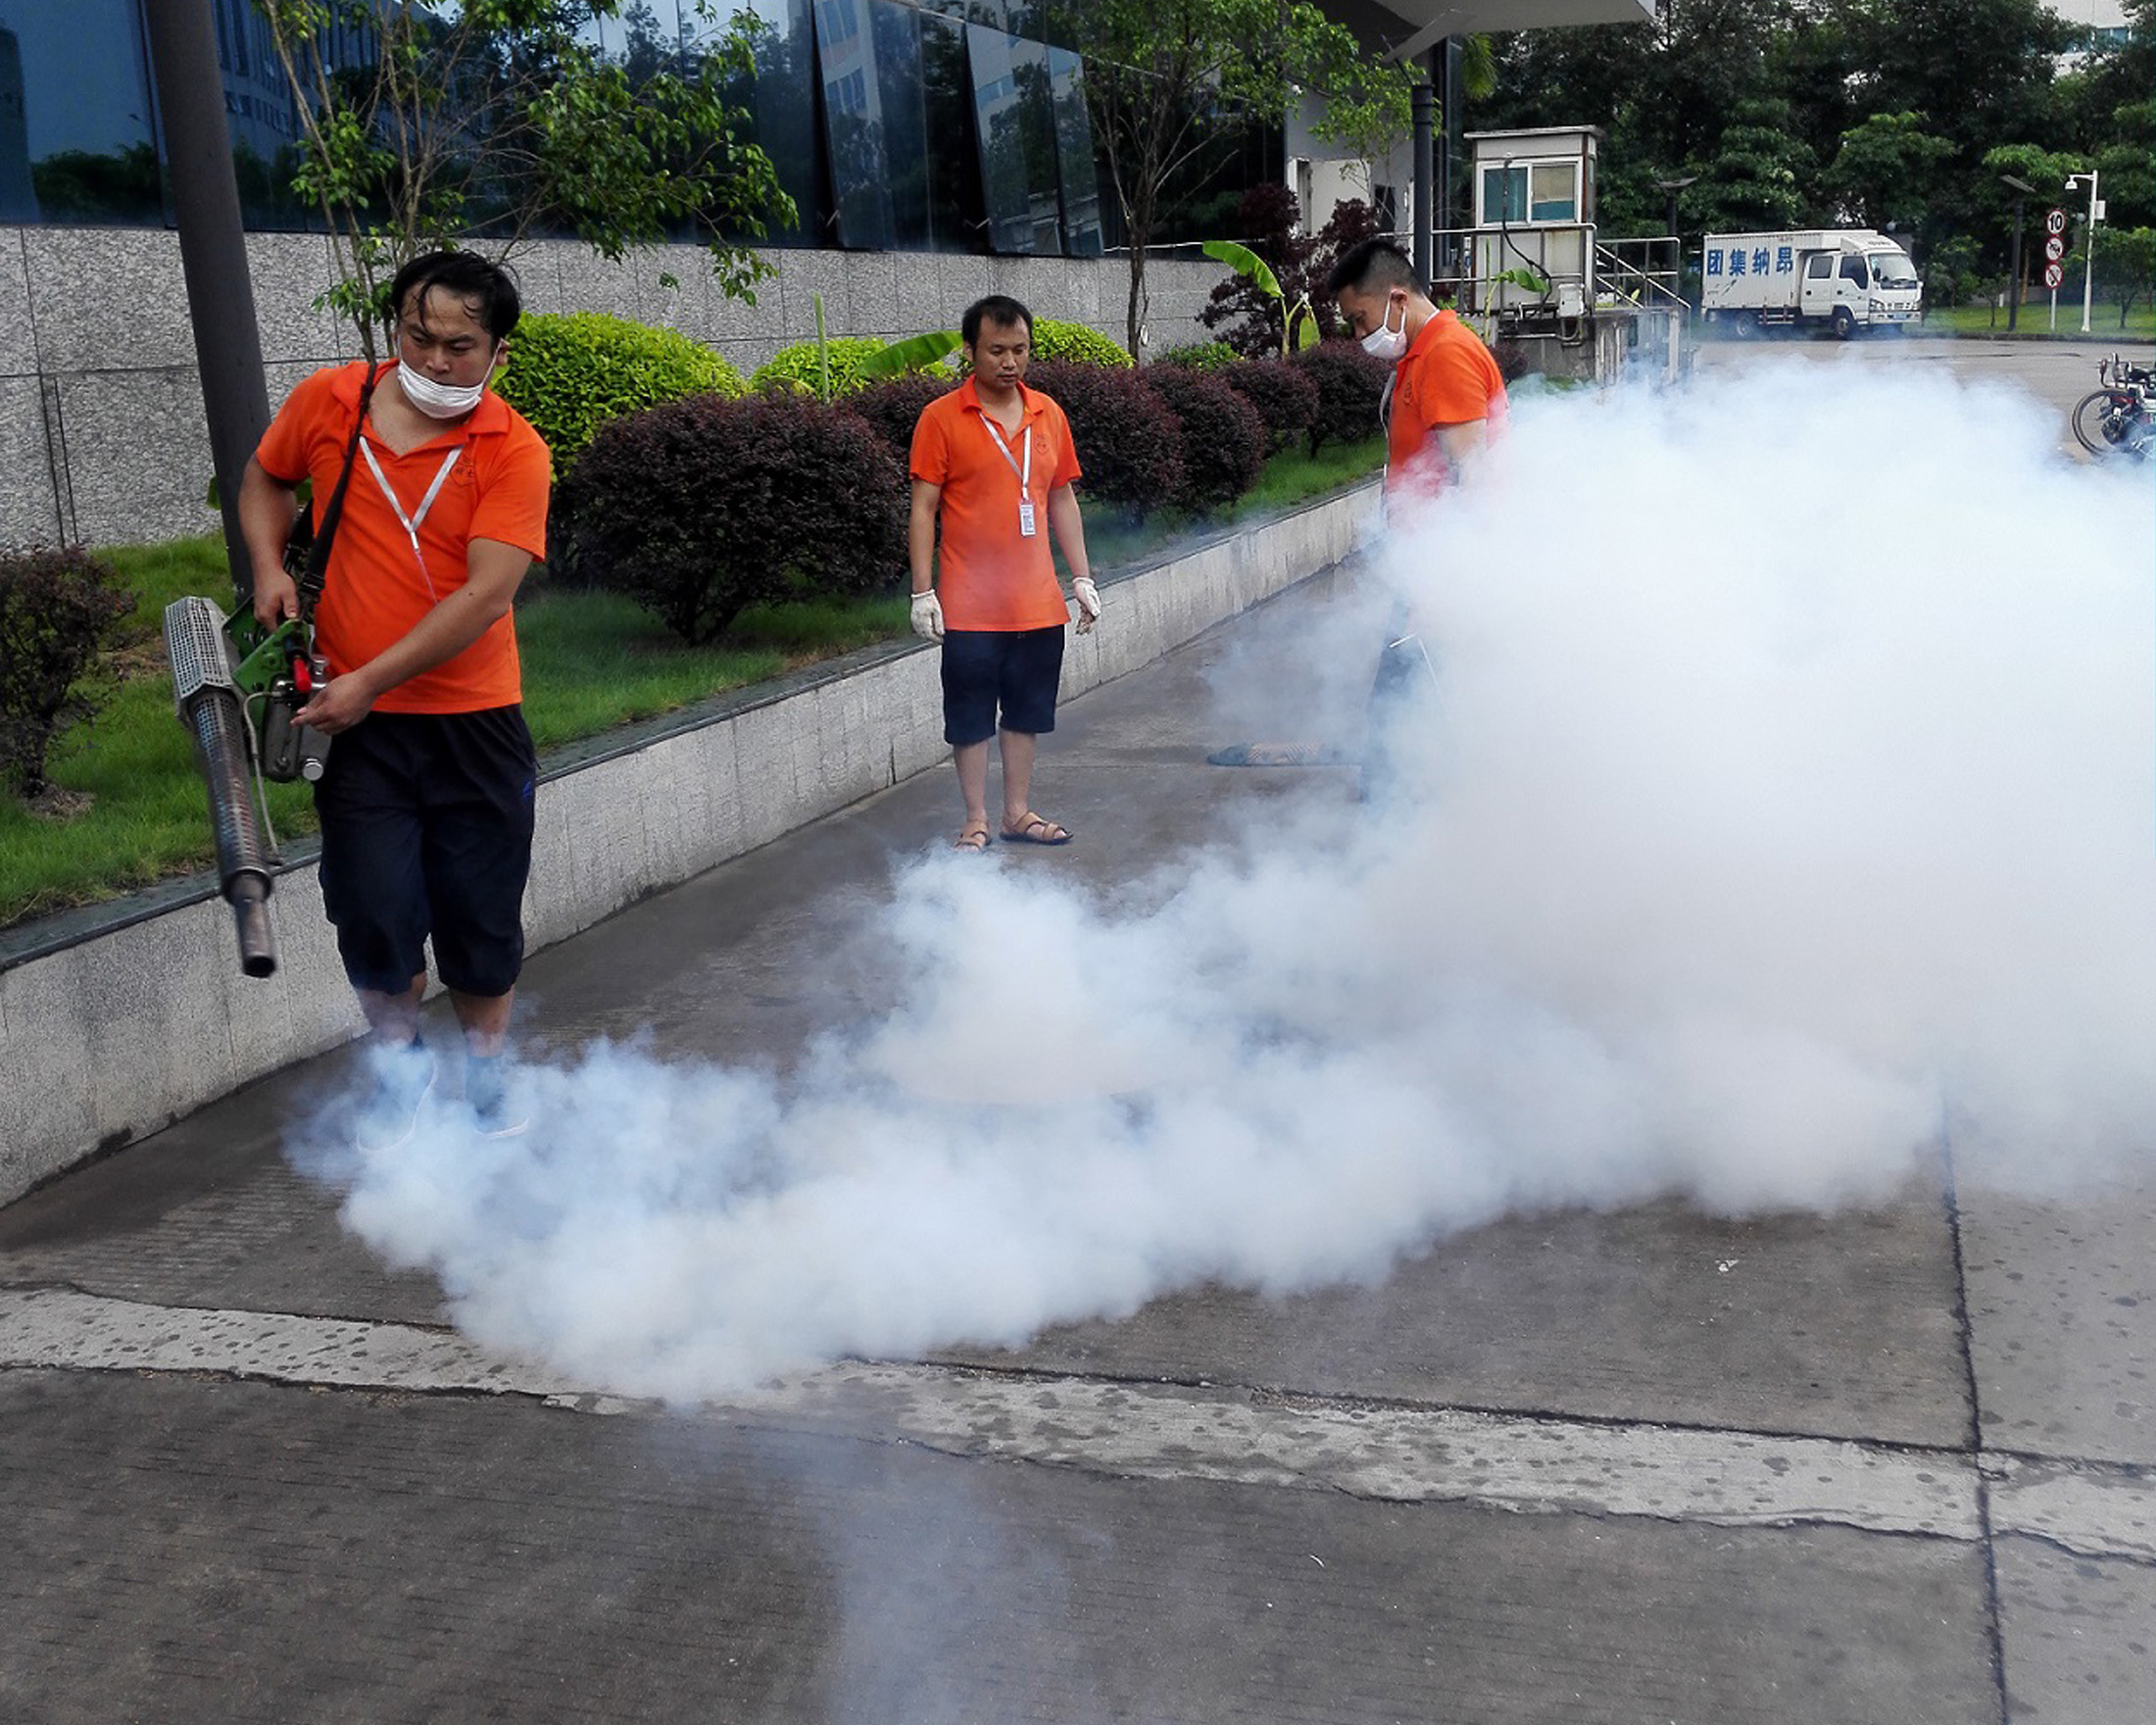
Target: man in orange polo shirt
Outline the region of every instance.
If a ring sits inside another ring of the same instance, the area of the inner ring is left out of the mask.
[[[1002,838],[1008,842],[1060,846],[1073,834],[1030,808],[1030,789],[1039,734],[1053,731],[1068,613],[1049,550],[1052,539],[1071,572],[1078,631],[1088,632],[1101,612],[1072,483],[1081,473],[1066,418],[1054,401],[1022,383],[1030,354],[1031,315],[1016,299],[991,295],[966,310],[960,331],[972,372],[963,384],[928,405],[916,425],[909,462],[912,484],[908,538],[914,632],[941,643],[946,740],[952,745],[965,814],[956,848],[980,852],[990,843],[987,792],[989,739],[998,737],[1003,766]]]
[[[505,1083],[505,1045],[523,948],[521,902],[531,855],[536,760],[520,705],[520,672],[511,606],[523,574],[544,550],[551,458],[536,430],[486,386],[521,312],[516,287],[502,270],[473,253],[446,251],[415,259],[391,284],[396,363],[378,367],[315,620],[330,674],[297,717],[334,739],[315,794],[322,836],[319,881],[343,963],[373,1035],[377,1091],[360,1111],[362,1145],[386,1149],[410,1136],[434,1078],[434,1060],[417,1036],[428,942],[465,1037],[465,1095],[478,1132],[501,1137],[523,1129]],[[254,574],[254,612],[267,626],[297,614],[297,593],[281,563],[302,478],[324,500],[336,487],[369,367],[364,362],[318,371],[297,386],[263,439],[243,480],[239,513]]]
[[[1453,312],[1436,307],[1406,255],[1389,241],[1374,238],[1350,249],[1337,262],[1326,282],[1351,331],[1374,356],[1396,362],[1382,410],[1388,436],[1386,491],[1389,521],[1405,524],[1448,490],[1471,477],[1505,425],[1507,403],[1501,373],[1485,344]],[[1397,778],[1390,745],[1400,707],[1411,691],[1426,685],[1434,669],[1418,621],[1404,603],[1396,609],[1370,696],[1363,777],[1364,800],[1377,800]]]

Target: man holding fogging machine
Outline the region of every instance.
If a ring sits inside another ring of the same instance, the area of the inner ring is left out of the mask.
[[[1480,338],[1450,311],[1437,308],[1406,255],[1388,241],[1373,238],[1343,254],[1326,282],[1352,333],[1373,356],[1396,363],[1382,411],[1388,437],[1386,495],[1389,522],[1404,525],[1450,488],[1471,477],[1506,422],[1507,399],[1497,364]],[[1416,620],[1404,601],[1396,608],[1369,701],[1363,774],[1364,801],[1380,802],[1396,787],[1398,772],[1392,751],[1398,717],[1412,691],[1429,686],[1437,672]]]
[[[299,383],[264,437],[242,482],[239,514],[254,575],[253,613],[269,628],[297,614],[298,594],[282,561],[302,479],[323,500],[353,460],[316,616],[316,644],[329,671],[296,718],[333,740],[315,795],[321,830],[320,885],[346,972],[373,1035],[377,1086],[357,1122],[363,1148],[390,1148],[410,1137],[435,1077],[433,1057],[417,1036],[428,942],[465,1037],[465,1096],[478,1134],[508,1137],[525,1127],[505,1083],[506,1042],[523,949],[521,904],[531,854],[536,759],[520,707],[520,671],[511,608],[520,580],[544,550],[551,456],[536,430],[486,386],[521,312],[516,287],[503,270],[470,252],[443,251],[413,260],[391,285],[394,364],[331,367]]]

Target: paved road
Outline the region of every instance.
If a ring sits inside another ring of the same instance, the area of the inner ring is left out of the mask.
[[[1983,338],[1872,338],[1844,344],[1828,337],[1803,336],[1758,342],[1713,341],[1697,348],[1699,367],[1708,371],[1727,370],[1778,357],[1798,357],[1809,363],[1910,367],[1922,370],[1946,370],[1964,380],[2003,382],[2028,391],[2067,415],[2081,398],[2098,386],[2097,364],[2117,352],[2138,366],[2156,363],[2156,350],[2148,343],[2105,338],[2100,315],[2091,336],[2038,341]],[[2079,306],[2071,322],[2062,307],[2062,328],[2078,327]],[[2072,434],[2062,421],[2062,435],[2072,445]]]
[[[1409,1257],[1379,1285],[1274,1298],[1208,1285],[1001,1347],[814,1369],[689,1412],[623,1396],[594,1374],[481,1349],[450,1326],[437,1281],[382,1262],[341,1227],[320,1158],[282,1146],[349,1063],[339,1056],[236,1096],[0,1212],[0,1717],[29,1721],[729,1720],[874,1725],[959,1721],[1842,1721],[2141,1725],[2156,1713],[2155,1189],[2112,1190],[2077,1208],[1959,1188],[1942,1160],[1868,1209],[1727,1221],[1673,1204],[1508,1216]],[[648,1031],[660,1056],[790,1065],[814,1032],[889,1003],[893,959],[876,943],[895,864],[947,836],[949,786],[935,772],[636,908],[532,962],[532,1011],[557,1046]],[[1370,601],[1318,584],[1072,708],[1046,779],[1080,845],[984,865],[1060,870],[1107,900],[1162,891],[1161,868],[1249,816],[1353,821],[1344,770],[1222,771],[1203,757],[1291,714],[1315,735],[1353,724],[1355,687],[1310,633],[1368,628]],[[2070,354],[1996,357],[1970,344],[1970,365],[2070,369]],[[601,1262],[594,1301],[647,1267]]]

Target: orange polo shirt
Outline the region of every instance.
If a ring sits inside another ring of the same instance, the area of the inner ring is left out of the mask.
[[[543,558],[551,468],[548,447],[530,424],[490,389],[471,414],[407,454],[398,455],[367,429],[366,441],[405,515],[417,522],[418,553],[362,452],[356,456],[317,615],[318,642],[336,675],[368,663],[407,634],[441,597],[466,583],[470,541],[490,538]],[[269,475],[290,485],[311,476],[318,524],[341,471],[367,364],[359,362],[316,371],[294,389],[258,447],[257,458]],[[375,711],[410,714],[464,713],[513,705],[520,701],[520,670],[513,618],[505,615],[463,652],[382,694]],[[453,451],[457,457],[422,517],[419,509]]]
[[[1486,420],[1486,434],[1493,442],[1502,434],[1509,407],[1497,363],[1480,338],[1449,310],[1442,310],[1427,321],[1396,366],[1390,399],[1386,486],[1389,494],[1405,493],[1425,499],[1437,497],[1448,484],[1448,466],[1437,456],[1435,427]]]
[[[973,631],[1012,631],[1063,626],[1069,616],[1054,567],[1048,525],[1047,497],[1082,475],[1063,410],[1046,395],[1019,385],[1023,407],[1019,429],[1008,437],[983,412],[973,377],[927,405],[917,423],[908,464],[913,478],[940,486],[941,545],[937,587],[947,628]],[[1020,527],[1020,475],[1028,433],[1031,439],[1031,475],[1026,493],[1034,505],[1034,534],[1025,537]]]

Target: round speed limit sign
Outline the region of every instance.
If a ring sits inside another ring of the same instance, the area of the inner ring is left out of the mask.
[[[2053,235],[2061,235],[2065,233],[2068,223],[2067,214],[2061,209],[2052,207],[2046,214],[2045,222],[2046,232]]]
[[[2064,272],[2062,264],[2055,261],[2046,264],[2043,272],[2043,280],[2046,289],[2055,290],[2062,285]]]

